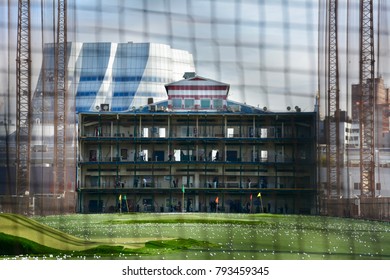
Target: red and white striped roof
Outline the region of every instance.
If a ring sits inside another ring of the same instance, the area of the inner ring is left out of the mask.
[[[203,98],[218,99],[226,100],[229,91],[230,85],[196,75],[193,77],[189,78],[175,82],[165,85],[168,97],[168,101],[175,98],[188,98],[199,99]]]

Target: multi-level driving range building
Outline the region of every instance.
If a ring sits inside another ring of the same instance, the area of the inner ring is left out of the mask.
[[[192,74],[187,72],[184,80],[166,84],[167,99],[140,107],[136,106],[124,112],[103,111],[79,113],[79,154],[77,171],[78,211],[84,213],[98,212],[131,211],[197,211],[297,213],[317,213],[316,120],[316,112],[289,111],[277,113],[228,100],[229,85]]]

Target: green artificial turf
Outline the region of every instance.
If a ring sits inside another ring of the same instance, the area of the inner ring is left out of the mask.
[[[48,247],[37,243],[27,239],[23,238],[17,236],[0,233],[0,251],[1,255],[6,256],[24,255],[47,254],[57,254],[61,252],[60,250]]]
[[[0,214],[0,226],[1,224],[0,232],[30,240],[39,244],[49,247],[61,250],[84,250],[98,245],[95,242],[89,241],[82,238],[78,238],[62,231],[35,221],[35,220],[20,215],[12,214]]]
[[[164,238],[159,238],[162,240],[155,240],[155,238],[150,238],[152,241],[136,238],[131,241],[129,246],[125,241],[122,245],[113,244],[102,241],[90,241],[75,237],[58,230],[20,215],[10,214],[0,214],[0,258],[27,257],[56,258],[69,258],[74,259],[81,258],[85,259],[100,258],[110,259],[119,256],[137,256],[158,255],[195,247],[208,247],[212,245],[205,242],[188,239],[167,240]],[[139,245],[132,246],[135,242]]]
[[[390,224],[385,222],[368,221],[314,216],[250,214],[218,214],[196,213],[191,214],[175,213],[158,214],[154,213],[139,213],[137,214],[106,214],[35,217],[31,224],[42,225],[41,233],[50,232],[60,232],[70,240],[77,240],[82,244],[88,244],[88,249],[85,245],[79,246],[80,250],[66,251],[70,258],[140,259],[257,259],[284,259],[288,260],[303,259],[339,260],[370,259],[390,259]],[[42,239],[41,245],[47,246],[46,239]]]

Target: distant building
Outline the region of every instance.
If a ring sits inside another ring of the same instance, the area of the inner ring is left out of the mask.
[[[376,135],[378,146],[383,148],[390,147],[389,139],[390,127],[390,89],[385,85],[382,77],[380,77],[375,79],[374,85],[375,101],[375,115],[377,131]],[[352,87],[352,123],[359,123],[359,114],[360,92],[361,88],[359,84],[353,84]]]
[[[165,84],[179,80],[185,72],[195,71],[193,57],[189,52],[172,48],[168,45],[152,43],[75,43],[68,43],[68,104],[72,104],[72,98],[76,96],[76,112],[108,110],[113,111],[126,111],[132,108],[147,105],[150,100],[154,102],[166,99]],[[52,111],[53,102],[48,98],[53,91],[54,79],[54,44],[45,45],[42,70],[34,96],[34,104],[38,114],[43,111],[48,112]],[[41,100],[45,92],[45,101]]]
[[[342,153],[341,176],[341,198],[353,198],[360,195],[361,192],[360,187],[360,130],[359,123],[351,121],[350,118],[346,117],[345,112],[342,112],[341,116],[345,116],[341,119],[339,128]],[[388,197],[390,196],[390,174],[389,170],[390,166],[390,149],[382,147],[375,147],[375,196]],[[320,132],[319,138],[322,139],[319,143],[319,149],[321,162],[320,171],[320,180],[319,185],[322,191],[322,195],[326,194],[327,179],[326,154],[326,142],[325,131],[323,128]],[[324,122],[320,124],[320,127],[325,127],[325,124],[328,119],[327,117]],[[332,199],[339,199],[340,197],[335,197],[333,194]]]
[[[79,157],[77,166],[78,180],[78,211],[84,213],[124,211],[161,212],[173,211],[220,212],[246,212],[295,213],[317,214],[316,112],[294,112],[275,113],[228,100],[229,85],[186,72],[185,79],[165,85],[168,99],[124,112],[87,112],[79,114]]]

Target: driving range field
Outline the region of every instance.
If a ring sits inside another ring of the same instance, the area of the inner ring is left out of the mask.
[[[154,260],[158,259],[177,260],[291,260],[363,260],[390,259],[390,223],[383,222],[313,216],[257,214],[165,213],[136,213],[132,214],[82,214],[39,217],[27,217],[11,214],[0,214],[0,259],[75,259]]]

